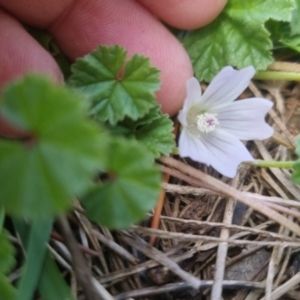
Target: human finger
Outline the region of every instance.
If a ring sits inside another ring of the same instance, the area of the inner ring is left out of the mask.
[[[161,79],[162,85],[160,90],[157,94],[158,101],[162,106],[164,112],[174,115],[181,107],[185,94],[185,83],[193,74],[191,63],[186,52],[178,40],[146,9],[138,3],[134,1],[104,0],[83,0],[81,1],[75,1],[73,6],[69,7],[68,11],[60,16],[49,28],[50,32],[56,39],[63,51],[73,59],[80,57],[88,53],[100,44],[104,44],[109,45],[118,44],[126,48],[130,56],[137,53],[149,56],[153,65],[157,67],[161,70]]]
[[[62,75],[60,70],[56,63],[49,53],[40,46],[26,31],[21,24],[7,13],[0,9],[0,37],[1,43],[0,66],[0,89],[9,82],[27,72],[33,72],[41,74],[46,74],[55,81],[62,81]],[[18,131],[2,119],[0,119],[0,134],[6,136],[14,136]]]
[[[166,0],[162,1],[144,0],[138,0],[142,4],[155,15],[168,24],[181,29],[193,29],[205,26],[217,17],[227,3],[227,0],[183,0]]]

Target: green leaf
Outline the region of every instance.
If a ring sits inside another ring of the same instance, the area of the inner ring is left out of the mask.
[[[70,206],[72,197],[85,192],[91,186],[91,178],[103,163],[105,159],[103,149],[106,139],[101,130],[86,117],[87,111],[83,105],[82,100],[65,88],[56,86],[46,79],[33,76],[28,76],[6,88],[3,92],[0,104],[0,113],[6,120],[28,132],[28,138],[23,140],[0,140],[0,173],[6,176],[0,176],[0,205],[4,206],[15,215],[20,215],[27,218],[47,218],[55,213],[63,212]]]
[[[14,264],[15,263],[14,254],[14,249],[10,242],[9,241],[7,235],[3,232],[1,232],[0,235],[0,273],[7,273]]]
[[[11,269],[15,262],[14,255],[14,249],[10,242],[9,241],[7,235],[3,232],[1,232],[0,235],[0,299],[11,300],[15,300],[17,296],[17,292],[9,282],[7,278],[6,278],[4,274],[8,273],[10,269]]]
[[[295,10],[293,11],[292,15],[292,19],[290,23],[291,29],[291,34],[293,35],[300,34],[300,0],[295,0],[296,6],[297,6]]]
[[[300,184],[300,139],[299,137],[296,141],[296,154],[298,155],[298,159],[295,163],[293,167],[294,169],[294,171],[292,175],[292,180],[297,183]]]
[[[39,283],[39,289],[43,300],[55,300],[59,299],[68,300],[73,300],[75,299],[70,290],[62,275],[54,261],[47,249],[46,253],[43,267],[41,271]],[[30,232],[30,227],[27,222],[19,219],[13,218],[13,221],[15,229],[18,233],[23,244],[24,245],[28,245],[29,238]]]
[[[267,20],[272,19],[282,21],[289,21],[291,18],[291,12],[295,7],[294,0],[251,0],[247,1],[233,0],[229,0],[225,9],[214,22],[203,28],[189,32],[183,37],[183,43],[191,58],[198,79],[209,81],[225,66],[230,65],[241,68],[252,65],[258,70],[264,70],[273,60],[271,53],[272,44],[264,24]]]
[[[11,285],[6,277],[2,274],[0,274],[0,299],[11,300],[16,300],[17,298],[17,290]]]
[[[273,41],[274,41],[274,50],[277,50],[277,55],[287,54],[287,48],[297,52],[300,52],[300,34],[294,35],[291,34],[290,24],[288,23],[282,22],[268,21],[267,26],[269,31],[271,32]]]
[[[113,125],[127,117],[136,120],[146,114],[156,104],[154,91],[157,91],[160,85],[159,76],[159,70],[151,66],[149,59],[140,55],[135,55],[126,61],[126,51],[122,48],[118,46],[109,47],[101,46],[83,58],[79,58],[72,67],[73,74],[70,79],[70,83],[79,91],[87,95],[91,103],[91,114],[97,116],[100,120],[108,122]]]
[[[1,232],[4,224],[5,218],[5,213],[6,215],[5,210],[4,208],[0,208],[0,230]]]
[[[47,251],[45,259],[44,266],[41,275],[39,285],[39,289],[43,300],[55,300],[59,299],[68,300],[75,300],[75,297],[73,296],[69,287],[64,280],[60,271],[48,252]]]
[[[151,109],[147,115],[140,119],[136,121],[131,120],[127,118],[122,122],[115,127],[111,127],[112,131],[123,135],[129,138],[134,138],[143,144],[149,151],[153,156],[153,158],[157,158],[163,155],[167,156],[171,153],[175,146],[174,136],[173,131],[173,123],[170,119],[168,115],[162,114],[159,106],[157,105],[155,108]]]
[[[287,48],[297,52],[300,52],[300,36],[299,34],[293,35],[291,32],[291,23],[281,22],[277,22],[271,20],[267,22],[267,28],[271,33],[272,39],[274,43],[274,50],[277,50],[277,55],[280,56],[283,54],[286,55],[287,53]]]
[[[292,180],[297,183],[300,184],[300,160],[299,160],[295,162],[294,167],[294,171],[292,175]]]
[[[161,176],[159,171],[153,164],[153,160],[149,159],[148,152],[140,144],[133,140],[123,140],[119,138],[115,138],[110,145],[111,149],[107,167],[110,180],[94,188],[82,201],[82,203],[86,210],[86,214],[90,219],[110,228],[122,228],[127,227],[143,218],[146,212],[155,206],[160,190]]]
[[[38,221],[32,223],[28,232],[29,236],[24,246],[26,254],[26,261],[23,267],[22,274],[19,284],[18,293],[19,291],[19,300],[31,300],[39,282],[42,269],[44,263],[44,259],[47,251],[47,244],[50,234],[52,228],[52,224],[53,220],[50,219],[43,222]]]
[[[283,36],[280,40],[281,43],[287,47],[297,52],[300,52],[300,35],[297,35],[293,36]]]

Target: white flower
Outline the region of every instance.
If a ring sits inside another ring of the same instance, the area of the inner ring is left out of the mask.
[[[182,131],[179,140],[179,153],[181,157],[189,157],[196,161],[200,162],[213,167],[222,174],[229,177],[234,177],[239,164],[244,161],[251,161],[254,159],[240,140],[259,140],[269,138],[273,133],[273,129],[265,121],[265,115],[271,108],[273,104],[271,101],[260,98],[252,98],[238,101],[234,101],[247,87],[255,72],[254,68],[250,66],[239,71],[235,70],[231,67],[226,67],[212,80],[202,97],[200,84],[196,78],[189,79],[187,83],[187,94],[183,108],[178,115],[178,119],[182,125]]]

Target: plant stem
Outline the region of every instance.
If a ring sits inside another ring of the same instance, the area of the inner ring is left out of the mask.
[[[184,163],[170,157],[162,157],[158,160],[165,165],[179,171],[180,174],[184,173],[189,178],[197,181],[200,186],[206,185],[210,189],[226,196],[229,198],[234,198],[266,216],[277,223],[289,229],[300,237],[300,228],[297,223],[292,221],[283,214],[278,213],[273,209],[267,206],[264,202],[244,194],[240,191],[211,176],[204,173]]]
[[[257,160],[253,161],[241,162],[244,164],[260,167],[269,168],[281,168],[288,169],[293,168],[295,161],[270,161],[260,160]],[[173,155],[177,155],[179,154],[179,150],[178,147],[174,147],[173,151],[172,152]],[[300,76],[300,73],[299,74]],[[299,79],[300,81],[300,78]]]
[[[0,232],[2,231],[5,218],[5,210],[6,209],[2,208],[0,210]]]
[[[293,161],[272,161],[258,160],[254,160],[256,161],[244,162],[242,163],[246,164],[251,165],[259,167],[263,167],[268,168],[268,167],[273,168],[284,168],[286,169],[293,168],[293,166],[295,162]]]
[[[174,155],[179,155],[179,148],[178,147],[174,147],[171,154]]]
[[[300,81],[300,73],[296,72],[291,72],[273,71],[259,71],[254,77],[254,79],[263,80],[277,80],[296,81]]]

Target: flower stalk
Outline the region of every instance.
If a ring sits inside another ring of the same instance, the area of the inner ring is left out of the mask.
[[[261,80],[276,80],[295,81],[300,81],[300,73],[298,72],[291,72],[273,71],[259,71],[254,77],[254,79]]]
[[[280,168],[289,169],[293,168],[295,161],[272,161],[258,160],[254,160],[256,161],[243,162],[243,164],[246,164],[259,167],[268,168]]]

